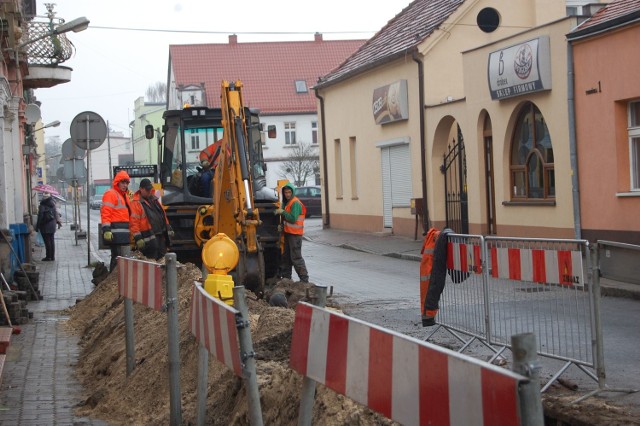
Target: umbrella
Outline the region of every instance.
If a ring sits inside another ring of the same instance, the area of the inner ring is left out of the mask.
[[[41,184],[31,188],[35,191],[45,193],[49,193],[53,195],[59,195],[59,194],[58,190],[54,187],[48,184]]]
[[[52,197],[57,200],[61,202],[66,203],[67,200],[63,197],[59,195],[55,194],[52,194]]]

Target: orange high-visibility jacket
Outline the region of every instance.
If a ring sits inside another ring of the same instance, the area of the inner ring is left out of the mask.
[[[139,189],[134,195],[131,205],[131,220],[130,222],[131,232],[135,241],[142,239],[147,243],[155,239],[151,224],[147,216],[143,203],[147,205],[149,208],[153,208],[151,205],[149,200],[145,200],[141,195]],[[164,209],[162,209],[164,220],[168,227],[169,222]]]
[[[214,171],[217,166],[223,140],[221,139],[210,145],[202,150],[199,155],[199,160],[201,164],[205,160],[211,167]],[[230,153],[230,151],[227,151],[228,156]]]
[[[426,310],[426,298],[428,293],[431,280],[431,275],[433,267],[434,253],[436,242],[440,233],[440,231],[434,228],[430,228],[424,239],[421,251],[422,256],[420,264],[420,294],[422,319],[433,318],[437,315],[437,310]]]
[[[285,220],[284,223],[284,232],[289,234],[302,235],[304,234],[304,222],[306,215],[306,208],[302,202],[296,197],[292,195],[292,197],[287,204],[283,210],[291,215],[291,209],[294,203],[296,202],[300,204],[302,211],[298,216],[295,222],[291,223]]]
[[[112,244],[121,245],[130,243],[129,227],[130,215],[130,204],[128,194],[120,192],[117,186],[120,181],[125,180],[130,180],[128,173],[122,169],[116,175],[113,181],[113,187],[106,191],[102,198],[103,204],[101,210],[101,225],[103,233],[108,231],[112,231],[113,237]]]

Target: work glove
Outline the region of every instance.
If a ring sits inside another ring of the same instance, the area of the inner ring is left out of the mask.
[[[275,215],[279,215],[283,214],[284,210],[280,208],[276,209],[274,213]]]
[[[140,239],[136,241],[136,246],[138,250],[140,250],[144,249],[145,245],[145,241],[142,239]]]
[[[103,235],[103,239],[108,242],[111,242],[113,239],[113,235],[111,231],[105,231]]]

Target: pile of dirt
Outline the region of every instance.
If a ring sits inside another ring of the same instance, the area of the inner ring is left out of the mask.
[[[126,376],[124,300],[118,293],[117,274],[112,273],[94,289],[92,293],[69,310],[68,328],[80,336],[81,352],[76,370],[77,375],[89,395],[76,411],[78,415],[101,419],[111,424],[168,424],[170,419],[169,392],[169,374],[166,314],[134,303],[135,368],[130,377]],[[293,309],[299,300],[307,300],[312,292],[313,285],[284,280],[272,284],[266,299],[275,293],[285,294],[289,308],[273,306],[247,292],[253,343],[256,354],[257,374],[264,424],[297,424],[302,377],[288,367],[290,344],[295,313]],[[198,344],[189,329],[189,315],[193,285],[201,276],[200,270],[190,263],[178,268],[178,302],[180,341],[179,347],[181,360],[180,371],[182,416],[184,424],[195,424],[197,413]],[[249,423],[246,393],[243,381],[210,355],[208,376],[207,425],[243,425]],[[319,385],[317,391],[313,423],[327,425],[385,425],[394,423],[345,397]]]

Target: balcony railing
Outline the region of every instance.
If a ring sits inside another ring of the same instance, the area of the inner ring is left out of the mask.
[[[57,26],[64,22],[55,18],[52,20],[48,20],[44,22],[38,22],[34,21],[26,22],[25,32],[22,38],[22,44],[26,44],[23,49],[27,56],[27,62],[29,66],[55,66],[66,61],[72,57],[75,51],[75,47],[73,45],[64,34],[51,34],[53,29]],[[34,40],[31,44],[28,40]]]

